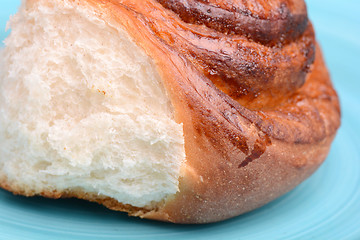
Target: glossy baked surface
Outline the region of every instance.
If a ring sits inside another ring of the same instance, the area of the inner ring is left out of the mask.
[[[356,65],[360,47],[357,40],[360,35],[358,28],[360,22],[355,10],[360,6],[353,0],[346,6],[339,6],[334,0],[329,2],[316,0],[309,2],[309,12],[317,31],[317,35],[322,45],[333,80],[342,101],[343,123],[328,159],[315,175],[287,195],[264,207],[255,211],[231,220],[216,224],[200,226],[177,226],[130,218],[123,214],[109,211],[100,206],[76,200],[59,200],[55,201],[39,198],[29,198],[17,197],[0,189],[0,239],[47,239],[50,235],[53,240],[66,238],[79,239],[119,238],[128,239],[166,239],[170,237],[202,239],[234,239],[240,236],[246,239],[256,239],[272,236],[277,239],[316,237],[324,239],[332,238],[336,239],[343,238],[356,239],[360,237],[359,220],[360,207],[357,203],[360,199],[359,183],[360,179],[360,154],[357,149],[360,143],[359,137],[360,129],[357,124],[360,115],[358,111],[360,100],[356,92],[360,85],[357,80],[360,77]],[[8,15],[15,12],[18,1],[0,0],[1,6],[5,6],[0,11],[0,23],[2,29],[5,24]],[[6,36],[2,33],[1,40]]]

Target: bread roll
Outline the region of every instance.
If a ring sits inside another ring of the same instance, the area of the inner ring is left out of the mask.
[[[292,189],[315,171],[327,156],[332,141],[340,124],[340,109],[337,95],[332,86],[303,1],[287,0],[257,1],[213,0],[206,1],[194,0],[26,0],[10,21],[11,34],[6,40],[1,59],[0,82],[0,186],[14,193],[29,196],[39,195],[50,198],[73,197],[100,203],[111,209],[127,212],[133,216],[177,223],[206,223],[224,220],[260,207]]]

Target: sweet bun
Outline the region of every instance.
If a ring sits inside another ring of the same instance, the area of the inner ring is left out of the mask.
[[[14,193],[29,196],[39,195],[51,198],[74,197],[100,203],[111,209],[127,212],[133,216],[177,223],[206,223],[224,220],[260,207],[292,189],[315,171],[327,156],[332,141],[340,124],[340,109],[337,95],[332,86],[303,1],[287,0],[257,1],[201,0],[26,0],[9,23],[11,30],[1,57],[0,84],[0,186]]]

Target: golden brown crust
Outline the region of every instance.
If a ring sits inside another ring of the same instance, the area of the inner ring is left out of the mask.
[[[307,19],[305,4],[301,1],[275,0],[273,5],[260,1],[244,1],[214,0],[208,1],[114,0],[73,1],[81,7],[85,7],[113,25],[124,28],[134,40],[156,63],[175,108],[176,120],[183,123],[187,161],[180,182],[180,191],[157,209],[149,210],[132,208],[112,200],[76,193],[40,193],[49,197],[72,196],[102,203],[112,209],[126,211],[133,215],[154,219],[179,223],[202,223],[218,221],[238,215],[263,205],[290,190],[314,172],[325,158],[340,122],[340,110],[337,96],[331,84],[320,50],[316,45],[313,30]],[[226,11],[216,22],[204,19],[206,6],[212,13]],[[240,14],[246,23],[237,27],[240,23],[231,18]],[[2,187],[15,192],[22,193],[9,185],[2,183]],[[230,24],[229,32],[224,28],[224,23]],[[258,29],[251,30],[254,23]],[[237,14],[225,15],[232,11]]]
[[[158,211],[155,216],[149,213],[144,216],[165,220],[184,223],[218,221],[249,211],[270,201],[290,190],[310,175],[321,163],[325,159],[339,122],[339,112],[337,98],[331,87],[321,56],[319,56],[304,88],[315,88],[318,93],[312,90],[311,99],[301,100],[300,109],[296,109],[296,105],[281,108],[277,111],[261,112],[262,116],[257,116],[258,112],[249,112],[255,116],[255,121],[247,115],[249,110],[230,104],[231,100],[224,101],[221,93],[216,100],[207,91],[209,102],[204,101],[204,96],[199,96],[199,89],[192,94],[188,88],[186,96],[187,102],[182,101],[181,109],[177,108],[179,115],[184,117],[181,120],[184,124],[187,165],[188,172],[181,181],[179,194],[162,209],[165,217],[161,217]],[[257,123],[257,119],[268,114],[273,116]],[[303,107],[305,112],[301,112],[303,104],[309,104],[310,101],[312,106]],[[295,111],[299,111],[298,115],[290,111],[284,112],[289,109]]]

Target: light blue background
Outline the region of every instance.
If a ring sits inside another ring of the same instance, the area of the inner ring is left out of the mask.
[[[155,222],[128,217],[124,214],[110,211],[101,206],[77,200],[52,200],[40,198],[26,198],[13,195],[0,189],[0,239],[102,239],[216,239],[352,239],[360,239],[360,115],[360,76],[359,72],[360,40],[360,1],[356,0],[312,0],[308,2],[309,14],[315,26],[318,39],[322,46],[333,80],[341,99],[343,115],[342,125],[327,161],[313,176],[287,195],[255,211],[233,219],[216,224],[184,226]],[[0,29],[4,29],[9,15],[14,13],[20,1],[8,0],[0,0]],[[4,40],[6,33],[0,30],[0,40]]]

